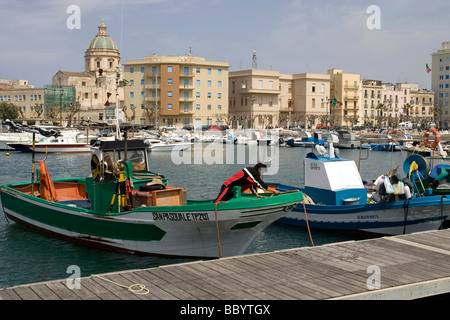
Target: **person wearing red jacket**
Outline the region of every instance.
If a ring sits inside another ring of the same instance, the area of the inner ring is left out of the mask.
[[[233,187],[240,186],[242,192],[250,188],[253,194],[259,198],[263,197],[257,193],[257,188],[264,190],[268,190],[278,195],[281,192],[268,186],[261,178],[261,168],[267,168],[267,165],[259,163],[253,167],[249,167],[245,168],[234,175],[224,182],[222,186],[218,196],[214,201],[214,203],[223,202],[227,201],[233,198]]]

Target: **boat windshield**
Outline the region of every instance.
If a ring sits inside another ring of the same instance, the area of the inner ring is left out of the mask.
[[[132,162],[132,168],[134,172],[148,172],[146,163],[145,150],[143,149],[141,150],[129,150],[127,153],[127,160]],[[106,159],[106,156],[109,155],[114,163],[125,159],[125,155],[123,150],[116,150],[114,151],[105,151],[103,155],[104,159]]]

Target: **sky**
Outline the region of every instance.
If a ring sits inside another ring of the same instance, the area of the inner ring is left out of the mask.
[[[154,53],[161,55],[186,55],[191,51],[193,56],[204,57],[208,60],[229,62],[230,71],[251,69],[253,52],[257,54],[258,69],[271,70],[292,74],[309,72],[326,74],[328,69],[342,69],[344,73],[359,73],[362,79],[373,79],[385,82],[404,82],[419,83],[421,88],[431,89],[431,81],[425,67],[427,63],[431,66],[431,54],[441,47],[442,42],[450,40],[450,1],[446,0],[270,0],[107,0],[0,0],[0,78],[29,80],[30,84],[38,88],[50,84],[52,76],[59,70],[79,72],[84,71],[84,54],[91,40],[96,34],[102,17],[107,27],[108,33],[115,42],[121,54],[122,65],[128,60],[142,59]],[[74,5],[79,8],[79,16],[74,16],[75,12],[67,9]],[[67,27],[73,24],[79,20],[79,28]],[[377,6],[378,11],[368,10],[369,6]]]

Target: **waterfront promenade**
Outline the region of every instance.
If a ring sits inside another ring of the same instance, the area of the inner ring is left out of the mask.
[[[450,228],[445,230],[332,244],[314,247],[306,247],[261,254],[246,255],[216,260],[193,262],[147,269],[132,270],[85,277],[80,278],[79,289],[68,289],[74,284],[73,280],[65,279],[0,289],[0,299],[7,300],[183,300],[304,300],[347,299],[389,299],[410,300],[450,293]]]

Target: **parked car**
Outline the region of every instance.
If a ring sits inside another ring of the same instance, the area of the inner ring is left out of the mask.
[[[172,125],[166,125],[168,126],[163,126],[159,128],[162,130],[166,130],[170,131],[172,130],[176,130],[176,127]]]
[[[208,130],[222,130],[222,128],[218,126],[210,126],[209,125]]]
[[[182,126],[182,130],[186,130],[190,131],[194,130],[194,127],[191,125],[187,125],[183,127]]]

